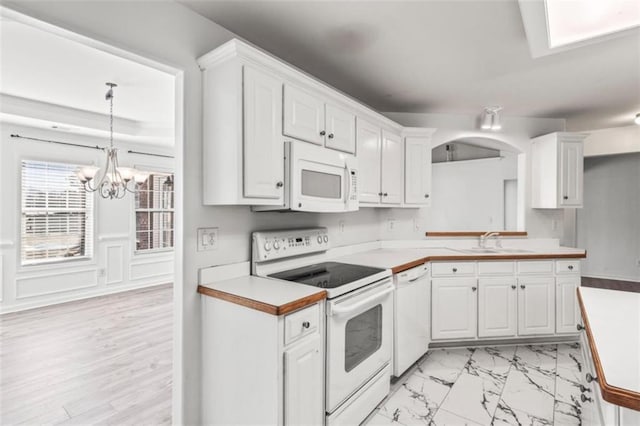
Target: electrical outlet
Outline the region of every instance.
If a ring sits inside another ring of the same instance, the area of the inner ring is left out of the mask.
[[[339,229],[340,233],[343,233],[345,229],[345,223],[342,219],[340,222],[339,220]]]
[[[392,218],[388,218],[390,219],[387,219],[387,227],[389,231],[391,231],[395,230],[396,224],[396,220]]]
[[[419,231],[420,229],[420,220],[419,218],[415,218],[413,219],[414,229],[415,231]]]
[[[197,250],[200,251],[217,250],[218,246],[218,228],[198,228],[197,233]]]

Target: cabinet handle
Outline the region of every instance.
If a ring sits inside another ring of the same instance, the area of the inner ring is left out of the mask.
[[[455,273],[459,270],[458,269],[454,267],[453,269],[452,267],[452,272]]]
[[[386,197],[388,196],[388,193],[384,192],[386,193],[383,193],[383,196]]]
[[[516,289],[516,285],[511,285],[511,287],[514,291]]]
[[[569,270],[573,270],[574,269],[573,265],[569,265],[568,268]]]
[[[597,376],[592,376],[591,373],[587,373],[586,376],[586,380],[589,384],[590,383],[594,381],[596,381],[597,383],[598,379]]]
[[[581,384],[580,387],[580,391],[584,393],[585,392],[591,392],[591,389],[588,388]]]
[[[320,131],[320,136],[325,136],[326,132],[327,131],[324,130]]]
[[[333,139],[334,138],[334,134],[332,133],[331,132],[328,136],[329,139]]]
[[[576,327],[578,331],[581,331],[585,329],[583,325],[579,324],[577,324]]]
[[[522,289],[525,289],[527,287],[524,285],[520,285],[521,290]]]
[[[569,197],[565,195],[564,197],[563,195],[563,199],[565,200],[568,200]]]
[[[379,192],[378,195],[381,196],[384,194],[381,192]]]
[[[308,329],[310,327],[310,323],[309,321],[305,321],[302,323],[302,327],[306,329]]]
[[[477,289],[477,287],[473,286],[472,289],[472,291],[476,291]]]
[[[429,194],[425,194],[424,197],[425,198],[429,198]]]
[[[283,187],[283,183],[282,181],[278,181],[276,184],[276,187],[280,188]]]
[[[583,403],[588,402],[592,402],[592,399],[587,397],[583,394],[582,393],[580,398]]]

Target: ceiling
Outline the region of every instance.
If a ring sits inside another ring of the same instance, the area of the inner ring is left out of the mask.
[[[218,1],[178,0],[188,7],[262,48],[380,111],[467,114],[479,114],[484,106],[501,105],[505,116],[566,118],[568,130],[586,130],[630,125],[636,113],[640,111],[640,37],[636,31],[630,35],[533,59],[530,53],[517,0],[433,1]]]
[[[114,90],[114,131],[127,139],[145,143],[165,145],[173,144],[175,81],[172,75],[15,20],[3,16],[0,23],[1,71],[0,92],[3,97],[2,120],[39,127],[54,127],[85,134],[104,134],[109,128],[109,103],[104,99],[107,91],[106,81],[119,84]],[[25,114],[21,116],[7,110],[17,103],[30,106],[21,108]],[[56,120],[43,120],[42,115],[56,107]]]

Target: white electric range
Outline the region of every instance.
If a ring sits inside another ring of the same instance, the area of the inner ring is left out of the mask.
[[[326,251],[331,247],[326,227],[289,230],[252,233],[252,275],[289,281],[326,289],[328,297],[326,304],[326,330],[325,379],[327,424],[359,424],[389,392],[391,359],[393,339],[393,295],[394,287],[389,269],[327,261]]]

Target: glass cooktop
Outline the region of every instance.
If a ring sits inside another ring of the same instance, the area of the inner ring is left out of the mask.
[[[281,279],[322,288],[334,288],[357,281],[363,278],[385,271],[385,269],[335,262],[325,262],[268,275],[269,277]]]

